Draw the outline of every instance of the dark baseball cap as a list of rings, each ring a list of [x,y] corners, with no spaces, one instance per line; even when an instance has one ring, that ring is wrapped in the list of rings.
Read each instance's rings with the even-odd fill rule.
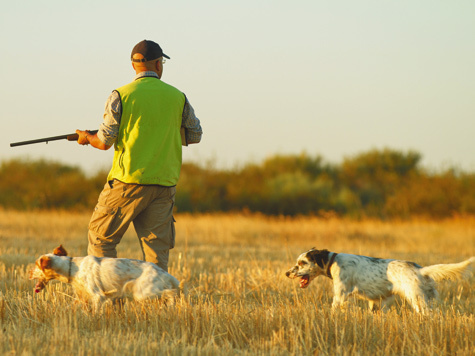
[[[164,54],[160,46],[156,43],[152,41],[148,40],[144,40],[135,45],[132,51],[131,56],[131,60],[134,62],[145,62],[153,60],[158,58],[163,57],[170,59],[170,57]],[[134,59],[133,56],[138,53],[142,54],[144,58],[142,59]]]

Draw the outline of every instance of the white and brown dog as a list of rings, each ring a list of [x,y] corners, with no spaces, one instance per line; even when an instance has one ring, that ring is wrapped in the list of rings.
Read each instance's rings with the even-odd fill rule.
[[[286,272],[286,276],[290,278],[300,277],[300,288],[306,288],[314,278],[320,275],[326,276],[333,280],[333,286],[334,292],[332,308],[343,307],[351,293],[355,293],[360,297],[369,301],[370,310],[374,308],[375,304],[381,303],[381,308],[389,305],[393,302],[395,294],[405,298],[417,312],[426,313],[429,308],[428,303],[430,299],[437,297],[436,282],[446,279],[456,280],[470,272],[471,264],[475,262],[475,256],[463,262],[451,264],[441,264],[423,267],[415,263],[401,260],[375,258],[350,254],[331,252],[327,250],[318,250],[314,248],[298,256],[296,265]]]
[[[96,311],[105,301],[121,297],[132,296],[135,300],[140,301],[152,298],[160,298],[167,303],[173,304],[176,296],[183,290],[183,283],[179,283],[177,279],[153,263],[133,259],[86,256],[87,257],[68,257],[65,249],[60,245],[50,254],[41,255],[36,261],[35,268],[29,272],[29,279],[38,279],[34,290],[37,294],[53,279],[72,284],[78,298],[84,301],[91,300]]]

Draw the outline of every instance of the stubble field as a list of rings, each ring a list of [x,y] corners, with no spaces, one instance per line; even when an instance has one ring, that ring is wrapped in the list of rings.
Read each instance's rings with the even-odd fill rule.
[[[187,297],[172,308],[155,301],[141,304],[133,301],[106,308],[103,314],[93,314],[88,306],[77,301],[69,285],[51,282],[39,295],[33,292],[34,282],[28,280],[28,271],[38,256],[61,244],[74,256],[85,255],[87,244],[87,226],[90,215],[61,212],[23,213],[0,210],[0,354],[27,355],[251,355],[475,355],[475,276],[461,282],[442,282],[439,287],[440,299],[437,307],[427,316],[419,316],[401,300],[387,312],[369,312],[364,301],[351,300],[346,311],[330,311],[332,294],[330,280],[320,276],[305,290],[299,289],[298,282],[287,279],[283,273],[294,264],[297,256],[311,247],[378,257],[406,259],[422,265],[458,262],[475,255],[475,218],[456,218],[438,222],[418,220],[407,222],[356,221],[310,217],[288,218],[272,218],[256,215],[177,215],[177,245],[170,255],[169,272],[180,280],[185,279],[188,290]],[[119,257],[141,258],[139,246],[132,228],[127,233],[119,247]]]

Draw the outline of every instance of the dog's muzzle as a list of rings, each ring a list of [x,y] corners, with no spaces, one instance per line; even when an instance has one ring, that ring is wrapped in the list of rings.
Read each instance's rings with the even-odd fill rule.
[[[47,283],[46,281],[41,280],[37,282],[34,289],[35,293],[38,293],[42,291],[45,287]]]
[[[285,274],[287,277],[293,279],[297,277],[300,277],[300,288],[307,288],[310,283],[311,279],[309,275],[305,275],[297,276],[297,273],[296,268],[291,268],[293,269],[288,270]]]
[[[296,272],[297,272],[295,267],[293,268],[292,268],[285,273],[286,277],[290,278],[292,279],[296,277]]]

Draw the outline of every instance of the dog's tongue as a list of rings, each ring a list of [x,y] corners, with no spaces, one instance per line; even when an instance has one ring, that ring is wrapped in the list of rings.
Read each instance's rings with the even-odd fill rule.
[[[306,288],[308,286],[309,282],[309,276],[305,275],[306,276],[302,276],[300,280],[300,288]]]

